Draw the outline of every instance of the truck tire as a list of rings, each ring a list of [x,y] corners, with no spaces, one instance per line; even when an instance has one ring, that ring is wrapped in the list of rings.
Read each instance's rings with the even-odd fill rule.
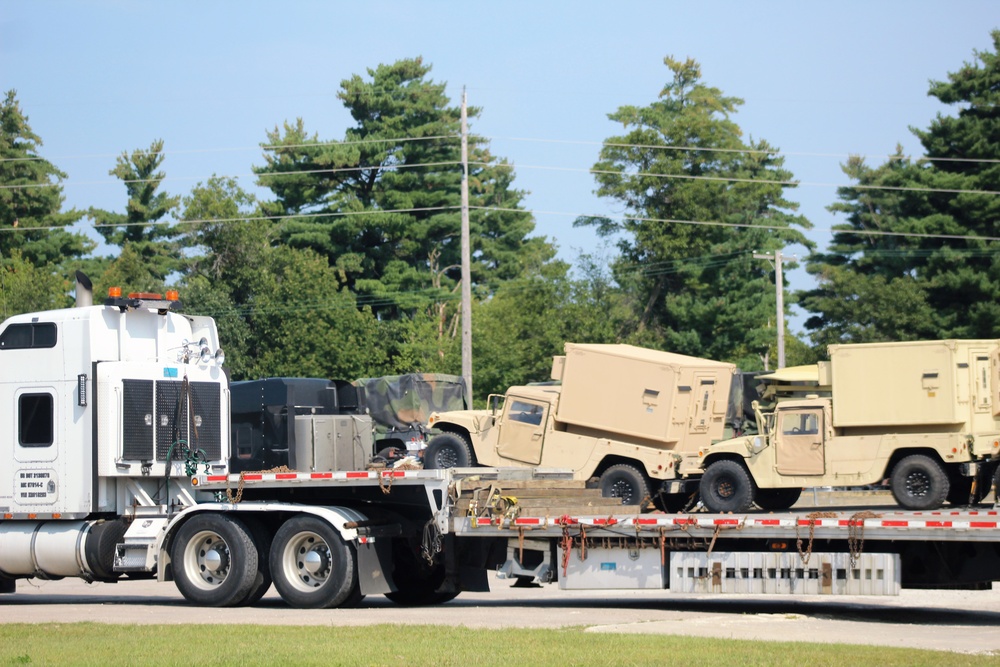
[[[272,539],[270,532],[261,522],[254,518],[248,518],[243,520],[249,531],[258,555],[258,565],[254,583],[245,600],[239,603],[240,606],[250,606],[256,603],[265,595],[272,585],[272,578],[270,573],[269,556]]]
[[[392,552],[392,560],[393,564],[392,579],[397,590],[385,594],[386,598],[398,605],[408,607],[438,605],[453,599],[459,595],[457,591],[440,590],[446,579],[445,563],[438,558],[431,564],[419,553],[420,545],[411,539],[393,539]]]
[[[940,463],[927,456],[916,454],[905,457],[899,461],[893,469],[890,479],[890,486],[893,496],[901,507],[912,510],[930,510],[940,508],[949,496],[950,486],[948,475]]]
[[[755,500],[756,505],[763,510],[770,511],[776,511],[790,509],[799,499],[802,492],[802,488],[777,488],[775,489],[758,489]]]
[[[461,467],[469,467],[475,464],[471,446],[463,436],[453,433],[443,433],[432,438],[423,456],[424,468],[429,469],[441,469]]]
[[[316,517],[305,515],[291,518],[282,525],[275,535],[270,552],[270,566],[275,588],[286,603],[295,608],[330,608],[349,605],[361,599],[357,569],[355,548],[344,540],[330,524]]]
[[[710,464],[703,475],[699,486],[701,499],[705,507],[712,512],[743,512],[749,510],[755,499],[757,489],[745,467],[734,460],[721,460]]]
[[[171,555],[175,585],[187,600],[202,606],[227,607],[243,604],[251,594],[258,572],[258,554],[249,531],[239,519],[221,514],[201,514],[191,518],[179,529],[173,540]]]
[[[637,468],[630,464],[617,464],[609,467],[600,476],[599,488],[603,497],[610,497],[621,498],[623,505],[637,505],[649,498],[651,493],[649,483],[645,475]]]

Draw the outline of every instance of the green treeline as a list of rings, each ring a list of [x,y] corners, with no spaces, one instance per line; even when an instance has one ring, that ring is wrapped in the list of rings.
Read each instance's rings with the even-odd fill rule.
[[[566,341],[630,343],[737,363],[746,370],[776,366],[774,267],[752,255],[800,244],[810,249],[805,268],[816,278],[815,288],[784,295],[808,312],[806,341],[786,335],[789,366],[824,357],[829,343],[957,337],[1000,338],[1000,31],[993,31],[993,51],[981,52],[927,91],[954,112],[936,117],[926,129],[911,128],[925,152],[917,160],[898,153],[875,167],[854,156],[841,166],[851,182],[827,208],[844,215],[826,248],[817,248],[803,233],[811,227],[794,203],[794,178],[778,148],[745,132],[734,119],[743,101],[705,83],[698,62],[665,57],[665,86],[646,107],[622,106],[608,115],[622,130],[607,138],[593,165],[596,192],[624,213],[618,218],[590,217],[575,220],[612,241],[606,256],[581,255],[573,267],[557,259],[553,242],[538,233],[511,165],[474,132],[481,109],[470,107],[469,170],[475,391],[479,398],[513,384],[547,378],[551,358]],[[339,138],[317,136],[301,118],[274,127],[263,140],[261,162],[252,166],[262,196],[246,191],[233,178],[214,176],[179,197],[162,192],[164,145],[161,140],[120,155],[109,173],[122,181],[127,194],[119,211],[63,209],[65,173],[45,158],[14,90],[0,104],[0,304],[3,316],[71,304],[70,276],[79,268],[93,278],[97,295],[113,284],[134,292],[179,288],[187,311],[216,318],[233,379],[286,375],[348,379],[412,372],[460,373],[460,110],[430,76],[431,66],[416,58],[379,66],[341,81],[338,97],[354,121]],[[71,227],[87,218],[113,254],[97,257],[93,239]]]

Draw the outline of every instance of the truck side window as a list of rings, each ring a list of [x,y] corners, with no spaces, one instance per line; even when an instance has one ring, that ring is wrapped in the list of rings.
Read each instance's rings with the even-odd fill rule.
[[[57,329],[55,323],[23,323],[10,325],[0,336],[0,349],[54,348],[57,341]]]
[[[18,413],[19,419],[19,444],[24,447],[45,447],[53,445],[53,404],[52,395],[47,394],[24,394],[19,397]]]
[[[818,415],[814,413],[787,413],[782,415],[781,422],[781,431],[783,435],[795,435],[806,434],[813,435],[819,432],[819,425]]]
[[[510,420],[540,426],[544,410],[544,406],[516,400],[512,402],[509,413]]]

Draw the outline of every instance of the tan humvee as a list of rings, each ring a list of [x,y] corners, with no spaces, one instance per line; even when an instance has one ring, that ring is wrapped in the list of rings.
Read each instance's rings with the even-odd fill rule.
[[[424,457],[424,466],[436,468],[474,465],[547,467],[572,470],[576,479],[599,478],[604,495],[622,497],[624,504],[637,504],[649,496],[657,496],[664,507],[680,506],[689,499],[679,481],[671,488],[682,453],[702,449],[725,435],[727,410],[736,370],[735,365],[627,345],[565,344],[565,356],[554,357],[551,378],[558,383],[512,387],[503,395],[491,395],[489,410],[454,411],[431,414],[430,426],[444,432],[432,438]]]
[[[795,503],[802,487],[830,486],[845,487],[879,484],[886,480],[898,504],[909,509],[925,510],[939,507],[947,501],[956,504],[976,502],[988,493],[1000,454],[1000,349],[996,340],[948,340],[830,346],[830,362],[818,365],[819,384],[832,386],[832,397],[784,401],[768,410],[757,409],[758,434],[722,441],[685,458],[678,471],[685,477],[700,476],[701,500],[710,511],[745,511],[753,502],[765,509],[785,509]]]

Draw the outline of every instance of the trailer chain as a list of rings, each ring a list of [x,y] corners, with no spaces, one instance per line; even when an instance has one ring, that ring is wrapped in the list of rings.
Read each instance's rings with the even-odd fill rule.
[[[568,525],[563,524],[563,531],[560,544],[562,551],[562,569],[564,579],[567,575],[569,558],[572,547],[573,538],[570,534]]]
[[[424,525],[421,549],[422,554],[428,564],[433,565],[435,556],[443,550],[443,541],[441,533],[433,517]]]
[[[234,495],[229,485],[229,477],[227,476],[226,481],[225,496],[228,502],[232,504],[237,504],[241,502],[245,484],[245,475],[250,474],[262,474],[279,473],[296,472],[287,466],[283,465],[266,470],[254,471],[240,471],[237,490]]]
[[[237,489],[235,496],[232,492],[229,483],[229,478],[227,475],[225,493],[227,501],[232,504],[237,504],[241,501],[245,483],[245,471],[241,471],[239,477]]]
[[[838,515],[832,512],[813,512],[807,515],[809,522],[809,539],[808,546],[804,551],[802,547],[802,540],[799,534],[799,526],[798,519],[795,519],[796,547],[803,565],[808,565],[812,552],[814,544],[814,533],[816,521],[823,518],[834,518]]]
[[[866,510],[855,513],[848,521],[848,540],[850,560],[850,569],[854,569],[863,551],[864,543],[864,523],[866,519],[873,518],[878,518],[882,515]]]

